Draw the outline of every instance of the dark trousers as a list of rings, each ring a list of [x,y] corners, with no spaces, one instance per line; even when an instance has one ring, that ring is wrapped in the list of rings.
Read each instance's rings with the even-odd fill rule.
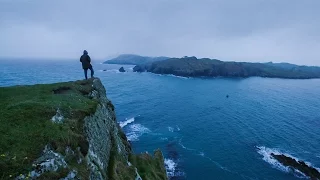
[[[92,67],[90,67],[87,69],[84,69],[85,79],[87,79],[87,72],[88,70],[89,68],[91,72],[91,79],[93,77],[94,73],[94,71]]]

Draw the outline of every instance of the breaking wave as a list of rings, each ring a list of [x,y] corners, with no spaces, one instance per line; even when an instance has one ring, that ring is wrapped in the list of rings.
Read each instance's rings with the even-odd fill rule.
[[[122,128],[129,124],[134,122],[135,120],[134,116],[133,118],[126,119],[125,121],[119,122],[120,127]]]
[[[175,179],[179,178],[180,180],[180,178],[185,176],[185,173],[184,172],[179,170],[178,165],[179,164],[172,159],[166,158],[165,159],[164,161],[167,175],[169,178],[170,179]]]
[[[128,130],[126,134],[128,140],[131,141],[139,141],[139,137],[143,135],[144,134],[150,133],[151,131],[146,127],[140,124],[131,124],[128,126]]]
[[[284,166],[274,158],[271,155],[272,153],[276,155],[279,155],[283,153],[281,153],[276,149],[267,148],[263,146],[257,146],[258,151],[257,152],[264,157],[262,159],[266,162],[270,164],[275,168],[276,168],[285,172],[289,172],[290,170],[289,168]]]
[[[172,177],[176,175],[174,175],[175,173],[175,169],[177,165],[173,160],[169,159],[165,159],[164,161],[166,169],[166,170],[168,177]]]

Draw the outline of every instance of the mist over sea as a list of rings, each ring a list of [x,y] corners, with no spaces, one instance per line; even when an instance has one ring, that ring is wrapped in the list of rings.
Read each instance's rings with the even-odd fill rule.
[[[231,179],[281,179],[285,180],[305,178],[301,175],[292,172],[269,157],[270,152],[287,154],[310,163],[315,167],[320,167],[320,79],[306,80],[272,79],[268,78],[249,78],[245,79],[237,78],[186,78],[167,75],[159,75],[148,73],[132,73],[133,66],[123,66],[127,72],[123,73],[118,72],[120,65],[106,65],[98,62],[93,64],[95,71],[95,76],[100,78],[106,88],[108,98],[115,104],[118,121],[131,142],[135,152],[146,152],[153,153],[154,149],[160,148],[164,154],[167,171],[170,179]],[[78,80],[84,77],[80,61],[28,61],[0,60],[0,86],[24,85],[29,84],[49,83]]]

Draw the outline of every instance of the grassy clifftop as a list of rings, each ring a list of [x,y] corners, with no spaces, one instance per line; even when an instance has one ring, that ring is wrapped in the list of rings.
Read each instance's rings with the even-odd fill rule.
[[[46,144],[51,144],[59,152],[64,153],[65,147],[69,146],[74,148],[82,145],[86,141],[83,131],[83,118],[93,113],[97,105],[97,101],[91,99],[87,96],[92,90],[92,81],[77,81],[75,82],[60,83],[47,85],[22,86],[6,87],[0,89],[0,97],[1,101],[0,108],[0,155],[0,177],[15,177],[22,173],[30,171],[34,160],[39,157]],[[57,114],[57,110],[64,115],[65,123],[53,123],[51,119]]]
[[[0,179],[30,179],[31,177],[39,179],[58,179],[68,177],[76,177],[82,179],[89,179],[93,177],[92,165],[98,167],[109,167],[104,169],[97,169],[104,175],[99,179],[135,179],[139,175],[144,179],[167,179],[166,175],[161,151],[156,151],[154,157],[147,154],[143,154],[137,155],[132,153],[130,145],[121,129],[116,123],[116,119],[113,104],[108,100],[103,102],[99,97],[104,96],[106,99],[104,88],[99,79],[91,79],[71,82],[25,86],[4,87],[0,88],[0,165]],[[104,142],[103,139],[111,139],[111,144],[106,148],[108,152],[102,151],[88,140],[88,132],[100,135],[98,141]],[[93,152],[94,149],[100,153],[105,154],[110,154],[109,161],[99,161],[103,159]],[[86,126],[92,119],[96,124],[95,129],[87,129],[92,127]],[[49,164],[50,168],[43,170],[43,166]],[[117,133],[112,135],[111,131]]]

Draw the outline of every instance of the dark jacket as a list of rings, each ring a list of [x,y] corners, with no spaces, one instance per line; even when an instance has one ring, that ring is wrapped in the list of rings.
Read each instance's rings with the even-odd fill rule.
[[[83,54],[80,58],[80,62],[82,62],[82,65],[83,69],[88,69],[92,67],[91,63],[90,65],[91,60],[90,56],[87,54]]]

